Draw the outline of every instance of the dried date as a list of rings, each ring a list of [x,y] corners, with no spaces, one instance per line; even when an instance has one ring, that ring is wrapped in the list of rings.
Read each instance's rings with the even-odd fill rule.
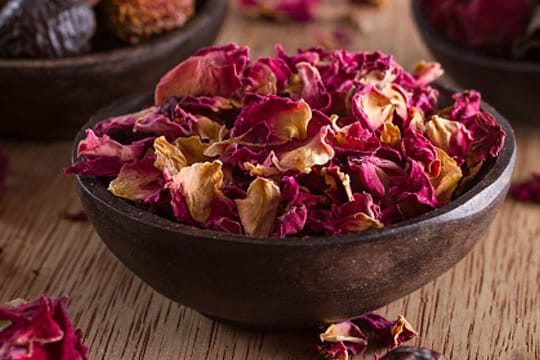
[[[111,31],[119,38],[126,42],[135,44],[154,36],[182,26],[194,15],[195,9],[195,0],[102,0],[99,8],[104,15],[107,24]]]
[[[89,43],[95,31],[96,24],[94,12],[87,1],[75,0],[5,0],[0,5],[0,57],[17,58],[57,58],[77,55],[89,50]]]

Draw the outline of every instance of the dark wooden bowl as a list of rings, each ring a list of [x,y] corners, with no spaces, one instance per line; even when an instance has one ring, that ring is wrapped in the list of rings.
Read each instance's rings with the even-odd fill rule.
[[[540,86],[540,63],[522,61],[489,56],[461,46],[456,44],[432,27],[425,19],[420,8],[420,0],[412,0],[413,13],[419,31],[424,41],[434,56],[443,66],[446,72],[464,88],[480,90],[486,100],[512,121],[531,122],[540,122],[540,106],[538,106],[538,90]]]
[[[227,0],[199,0],[197,15],[183,27],[137,46],[132,46],[71,58],[47,60],[17,59],[0,59],[0,136],[22,140],[36,140],[41,141],[65,139],[72,139],[77,131],[92,114],[120,97],[149,90],[154,86],[165,72],[200,48],[210,45],[215,40],[223,21],[226,12]]]
[[[476,184],[456,200],[445,206],[408,221],[383,228],[344,236],[301,238],[258,238],[214,232],[179,224],[140,209],[108,192],[103,183],[93,177],[77,176],[77,182],[83,204],[96,231],[114,254],[133,272],[160,293],[205,315],[232,323],[266,328],[303,327],[347,319],[382,306],[415,290],[442,274],[464,257],[485,232],[506,195],[515,163],[515,140],[512,128],[506,120],[485,102],[482,109],[491,112],[508,135],[499,158],[486,163]],[[145,95],[120,102],[97,113],[77,135],[73,150],[73,161],[77,161],[76,150],[78,142],[84,138],[84,129],[92,127],[99,119],[134,111],[151,101],[151,96]],[[441,99],[449,100],[453,91],[444,87],[441,91]]]

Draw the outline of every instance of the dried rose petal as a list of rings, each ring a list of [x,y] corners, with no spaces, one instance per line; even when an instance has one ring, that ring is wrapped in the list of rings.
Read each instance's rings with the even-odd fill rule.
[[[254,144],[264,144],[279,145],[294,139],[303,140],[307,137],[307,127],[312,115],[309,105],[304,100],[296,101],[292,101],[288,99],[275,96],[264,97],[255,95],[248,95],[243,100],[244,106],[236,121],[234,126],[231,130],[231,137],[240,137],[242,142]]]
[[[211,215],[211,204],[215,197],[221,195],[221,189],[223,182],[222,162],[218,161],[212,162],[196,163],[190,166],[182,168],[178,174],[174,175],[169,186],[173,194],[177,192],[182,195],[189,213],[194,220],[199,223],[205,223]]]
[[[362,121],[365,125],[373,130],[376,130],[386,122],[391,121],[394,113],[394,107],[390,99],[387,97],[379,90],[376,87],[368,86],[362,91],[357,93],[352,100],[353,107],[352,108],[353,113],[358,120]]]
[[[395,185],[390,189],[390,193],[396,197],[402,213],[408,218],[413,217],[438,207],[438,201],[435,195],[435,191],[428,176],[423,170],[421,165],[417,161],[412,161],[410,165],[410,170],[407,176],[394,179]]]
[[[173,176],[179,173],[181,169],[188,165],[188,162],[184,153],[176,146],[168,142],[165,137],[161,136],[161,137],[154,139],[154,147],[156,159],[154,163],[154,167],[162,171],[166,171],[168,176]]]
[[[441,171],[437,177],[431,178],[431,182],[435,191],[435,195],[439,203],[445,204],[449,202],[460,181],[463,177],[462,171],[454,159],[451,158],[443,149],[435,148],[438,158],[441,162]]]
[[[472,137],[469,130],[465,126],[464,124],[457,121],[448,120],[436,115],[431,118],[431,120],[425,124],[426,137],[436,146],[442,149],[456,161],[458,165],[462,165],[466,157]]]
[[[306,173],[310,172],[312,167],[316,165],[326,165],[334,155],[334,151],[331,145],[327,141],[326,137],[330,127],[326,126],[321,128],[318,134],[300,146],[292,150],[279,155],[279,158],[273,163],[280,171],[285,172],[290,170],[294,170]]]
[[[330,325],[325,332],[320,334],[319,339],[325,344],[316,346],[315,349],[321,354],[330,359],[348,359],[348,354],[357,355],[364,353],[366,351],[368,343],[368,338],[360,329],[357,325],[349,321],[345,321],[337,324]]]
[[[349,354],[356,355],[364,353],[369,345],[374,344],[384,344],[390,349],[400,346],[402,342],[407,341],[418,335],[416,332],[403,316],[399,315],[397,320],[393,322],[375,313],[368,313],[352,320],[330,325],[324,333],[320,334],[320,340],[324,343],[313,348],[328,359],[349,359]]]
[[[380,216],[380,210],[378,205],[374,204],[371,195],[365,193],[360,194],[354,194],[353,200],[343,205],[336,210],[336,227],[345,233],[363,231],[372,228],[380,228],[384,225],[378,220]]]
[[[64,173],[67,175],[79,174],[80,175],[89,175],[96,176],[113,177],[117,175],[122,167],[122,163],[120,159],[116,157],[99,157],[92,159],[85,159],[83,161],[76,163],[71,166],[64,169]]]
[[[101,136],[108,134],[113,130],[124,130],[122,131],[132,130],[136,122],[150,115],[156,114],[160,109],[157,107],[150,107],[140,111],[136,113],[118,116],[103,120],[97,123],[94,127],[94,131],[96,135]]]
[[[372,334],[373,338],[368,335],[369,340],[381,343],[387,346],[388,349],[392,349],[399,346],[404,342],[416,337],[418,334],[407,320],[401,315],[399,315],[397,320],[392,322],[375,313],[368,313],[357,318],[352,321],[368,334]]]
[[[161,193],[164,183],[162,172],[154,166],[155,158],[151,156],[147,156],[141,160],[124,164],[116,178],[110,182],[108,190],[115,195],[128,200],[148,202],[157,202]]]
[[[157,105],[162,105],[171,96],[181,97],[186,95],[193,96],[214,96],[233,97],[242,87],[241,75],[247,65],[249,57],[249,51],[247,47],[241,47],[231,44],[201,50],[168,72],[160,81],[156,88],[155,95],[155,101]]]
[[[275,220],[280,198],[280,189],[272,182],[266,179],[258,177],[249,186],[246,198],[235,200],[237,206],[240,219],[245,230],[246,234],[254,236],[269,236]]]
[[[417,84],[422,85],[426,85],[432,82],[443,75],[444,73],[440,64],[436,62],[432,62],[428,63],[424,61],[420,61],[415,67],[413,71],[417,80]]]
[[[82,334],[80,330],[75,330],[72,324],[66,309],[67,298],[51,298],[45,295],[33,301],[9,304],[5,306],[0,306],[0,359],[66,360],[86,360],[87,349],[82,343]]]
[[[510,188],[510,193],[513,197],[519,201],[524,202],[533,202],[540,203],[540,174],[533,174],[531,179],[521,183],[517,183],[513,184]]]
[[[90,157],[94,158],[99,157],[118,158],[120,161],[125,162],[140,159],[144,154],[150,139],[144,139],[128,145],[123,145],[106,135],[102,137],[97,136],[90,128],[86,132],[86,137],[79,145],[77,151],[78,156]]]

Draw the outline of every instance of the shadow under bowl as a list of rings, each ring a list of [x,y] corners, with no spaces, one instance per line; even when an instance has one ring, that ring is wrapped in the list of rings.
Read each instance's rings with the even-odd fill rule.
[[[1,119],[0,137],[22,140],[32,140],[43,141],[72,139],[85,121],[96,111],[122,96],[138,93],[152,89],[164,73],[197,50],[213,43],[222,25],[226,12],[228,0],[205,0],[197,2],[197,14],[182,27],[135,46],[129,46],[76,57],[59,59],[0,59],[0,115]]]
[[[412,0],[414,18],[421,36],[433,55],[442,65],[445,71],[464,88],[480,90],[485,100],[494,106],[510,120],[531,123],[540,123],[540,106],[538,106],[538,90],[540,86],[540,63],[518,60],[508,59],[486,55],[474,50],[463,47],[453,42],[430,25],[423,15],[420,4],[420,0]]]
[[[504,199],[510,183],[515,161],[515,138],[510,124],[488,104],[482,103],[483,110],[492,113],[508,135],[499,156],[485,164],[477,181],[470,189],[446,206],[410,220],[383,228],[343,236],[300,238],[257,238],[210,231],[180,224],[142,210],[110,193],[102,181],[93,177],[77,176],[77,184],[84,207],[96,231],[112,252],[134,273],[158,292],[207,316],[227,322],[251,327],[281,329],[306,327],[348,319],[387,304],[419,288],[442,274],[463,258],[483,235]],[[84,129],[90,128],[101,119],[134,111],[151,101],[151,95],[142,95],[118,102],[96,114],[77,135],[73,150],[73,162],[77,161],[76,146],[84,137]],[[440,84],[441,104],[450,103],[453,90]]]

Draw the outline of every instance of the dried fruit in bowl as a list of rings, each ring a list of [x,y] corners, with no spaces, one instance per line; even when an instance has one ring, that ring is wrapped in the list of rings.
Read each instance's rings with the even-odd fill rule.
[[[0,3],[0,57],[15,58],[55,58],[72,56],[80,54],[89,50],[91,39],[95,31],[96,25],[94,12],[86,0],[50,0],[46,1],[34,0],[7,0]]]
[[[524,36],[536,2],[532,0],[472,0],[468,1],[458,0],[421,0],[421,7],[426,18],[433,26],[441,31],[451,39],[461,44],[477,48],[481,48],[495,52],[508,51],[514,42]]]
[[[441,108],[438,103],[438,92],[428,84],[443,73],[439,64],[420,63],[411,75],[391,57],[380,52],[328,51],[314,47],[289,56],[277,45],[275,56],[251,61],[248,48],[230,44],[201,50],[166,74],[156,87],[154,105],[139,112],[103,120],[87,131],[78,148],[79,162],[64,170],[69,174],[101,176],[113,194],[182,223],[207,229],[265,237],[340,235],[378,228],[417,216],[450,203],[477,174],[483,163],[497,157],[506,135],[491,115],[480,110],[480,94],[473,91],[456,94],[451,107]]]
[[[134,44],[138,43],[154,36],[182,26],[193,16],[195,9],[195,0],[102,0],[100,6],[104,13],[107,23],[116,36],[125,41]]]

